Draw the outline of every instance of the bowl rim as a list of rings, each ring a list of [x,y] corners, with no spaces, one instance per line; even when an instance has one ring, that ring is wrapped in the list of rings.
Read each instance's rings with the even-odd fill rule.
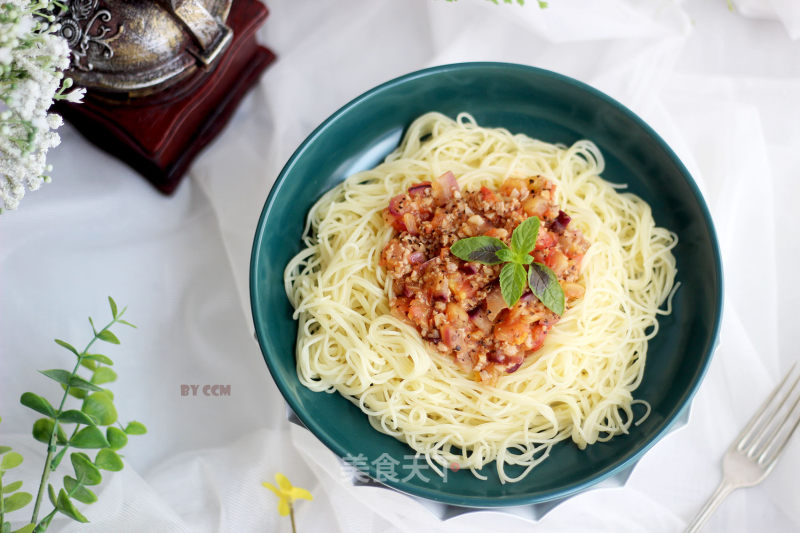
[[[514,71],[551,79],[574,87],[606,103],[635,123],[663,150],[686,182],[698,205],[711,242],[716,282],[717,299],[708,348],[703,355],[703,360],[673,411],[666,416],[661,429],[648,436],[636,451],[624,453],[606,467],[581,480],[540,496],[464,496],[416,485],[410,491],[408,483],[385,481],[377,482],[406,494],[446,504],[474,508],[494,508],[533,504],[565,499],[613,477],[626,477],[646,452],[666,435],[675,429],[683,414],[688,414],[692,400],[708,369],[719,341],[719,335],[724,303],[723,269],[717,235],[709,209],[694,179],[678,156],[655,130],[635,113],[617,100],[590,85],[568,76],[534,66],[505,62],[480,61],[443,64],[418,70],[393,78],[366,91],[349,101],[329,116],[307,136],[291,156],[277,177],[264,204],[256,229],[251,254],[249,288],[253,325],[262,356],[282,396],[299,419],[314,436],[341,459],[348,452],[300,408],[268,354],[266,339],[267,333],[259,325],[263,311],[256,290],[258,284],[257,275],[261,245],[266,228],[266,222],[274,208],[276,199],[287,179],[309,147],[344,115],[357,106],[383,92],[419,79],[467,70],[494,69],[501,71]],[[373,474],[371,464],[367,474]]]

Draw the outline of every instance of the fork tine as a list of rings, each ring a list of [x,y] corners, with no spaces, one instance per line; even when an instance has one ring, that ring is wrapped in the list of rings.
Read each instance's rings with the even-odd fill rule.
[[[800,393],[797,398],[781,423],[775,429],[765,447],[763,453],[759,456],[758,461],[761,464],[765,464],[767,468],[771,468],[772,465],[778,458],[794,432],[800,423],[800,409],[797,408],[800,406]],[[781,431],[787,427],[791,428],[781,436]],[[798,382],[800,382],[800,378],[798,378],[792,391],[796,388]],[[792,422],[793,417],[795,419],[793,424]],[[775,449],[771,449],[776,445]],[[781,440],[778,440],[780,436]]]
[[[748,447],[746,455],[751,458],[755,457],[765,452],[769,446],[770,439],[774,438],[786,421],[788,414],[781,419],[775,420],[778,415],[789,402],[800,380],[800,375],[791,385],[788,391],[783,394],[778,405],[770,410],[771,411],[767,420],[760,428],[756,437]],[[792,374],[791,370],[787,375],[788,376]],[[791,406],[790,412],[795,406]],[[766,438],[768,442],[764,444]]]
[[[768,408],[777,396],[780,391],[784,386],[797,365],[797,363],[794,363],[779,384],[771,393],[767,399],[762,404],[736,438],[734,442],[737,450],[742,451],[746,447],[750,445],[750,440],[754,435],[756,427],[761,424],[763,419],[768,413]]]

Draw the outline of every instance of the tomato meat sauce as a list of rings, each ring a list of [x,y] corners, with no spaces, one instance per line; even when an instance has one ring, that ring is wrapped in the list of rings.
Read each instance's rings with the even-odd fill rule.
[[[496,190],[483,187],[475,191],[461,191],[453,174],[448,172],[433,181],[415,184],[404,193],[392,198],[383,213],[385,220],[397,231],[382,250],[380,263],[391,276],[393,298],[390,302],[392,312],[417,328],[422,337],[442,353],[451,354],[457,364],[476,380],[494,384],[499,376],[516,371],[524,361],[543,345],[546,335],[560,317],[548,309],[528,289],[512,308],[507,308],[499,284],[500,265],[487,265],[464,261],[450,253],[450,247],[459,239],[483,235],[495,237],[510,245],[512,231],[522,222],[532,216],[539,217],[541,224],[535,248],[531,255],[554,271],[564,291],[567,305],[584,295],[584,287],[578,283],[581,261],[590,244],[578,230],[569,227],[570,218],[555,202],[555,185],[544,177],[509,178]]]

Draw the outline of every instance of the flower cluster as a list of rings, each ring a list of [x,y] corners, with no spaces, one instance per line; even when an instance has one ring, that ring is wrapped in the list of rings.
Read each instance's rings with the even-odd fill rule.
[[[64,79],[63,72],[70,64],[70,51],[65,39],[58,35],[59,26],[52,23],[52,12],[63,7],[61,3],[51,0],[13,0],[0,3],[0,208],[15,209],[27,190],[36,190],[50,177],[45,174],[52,169],[46,163],[46,152],[61,142],[56,130],[62,123],[61,117],[48,111],[54,100],[81,101],[85,89],[77,89],[67,92],[73,84],[71,78]]]

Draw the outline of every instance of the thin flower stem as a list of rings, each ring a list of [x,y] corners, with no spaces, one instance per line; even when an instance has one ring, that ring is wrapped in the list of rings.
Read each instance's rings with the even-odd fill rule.
[[[59,421],[56,416],[48,445],[47,454],[43,470],[30,524],[36,524],[38,519],[39,510],[42,502],[51,470],[51,466],[53,458],[53,453],[56,449],[56,441],[59,425]],[[78,360],[70,375],[73,376],[77,373],[83,358],[97,339],[100,332],[95,332],[92,339],[78,356]],[[56,414],[60,414],[63,408],[69,394],[70,386],[67,384]],[[116,323],[121,316],[121,313],[116,317],[100,331],[105,331]]]
[[[296,530],[295,520],[294,515],[294,510],[293,505],[290,501],[289,506],[289,510],[290,518],[292,529],[292,533],[297,533]]]

